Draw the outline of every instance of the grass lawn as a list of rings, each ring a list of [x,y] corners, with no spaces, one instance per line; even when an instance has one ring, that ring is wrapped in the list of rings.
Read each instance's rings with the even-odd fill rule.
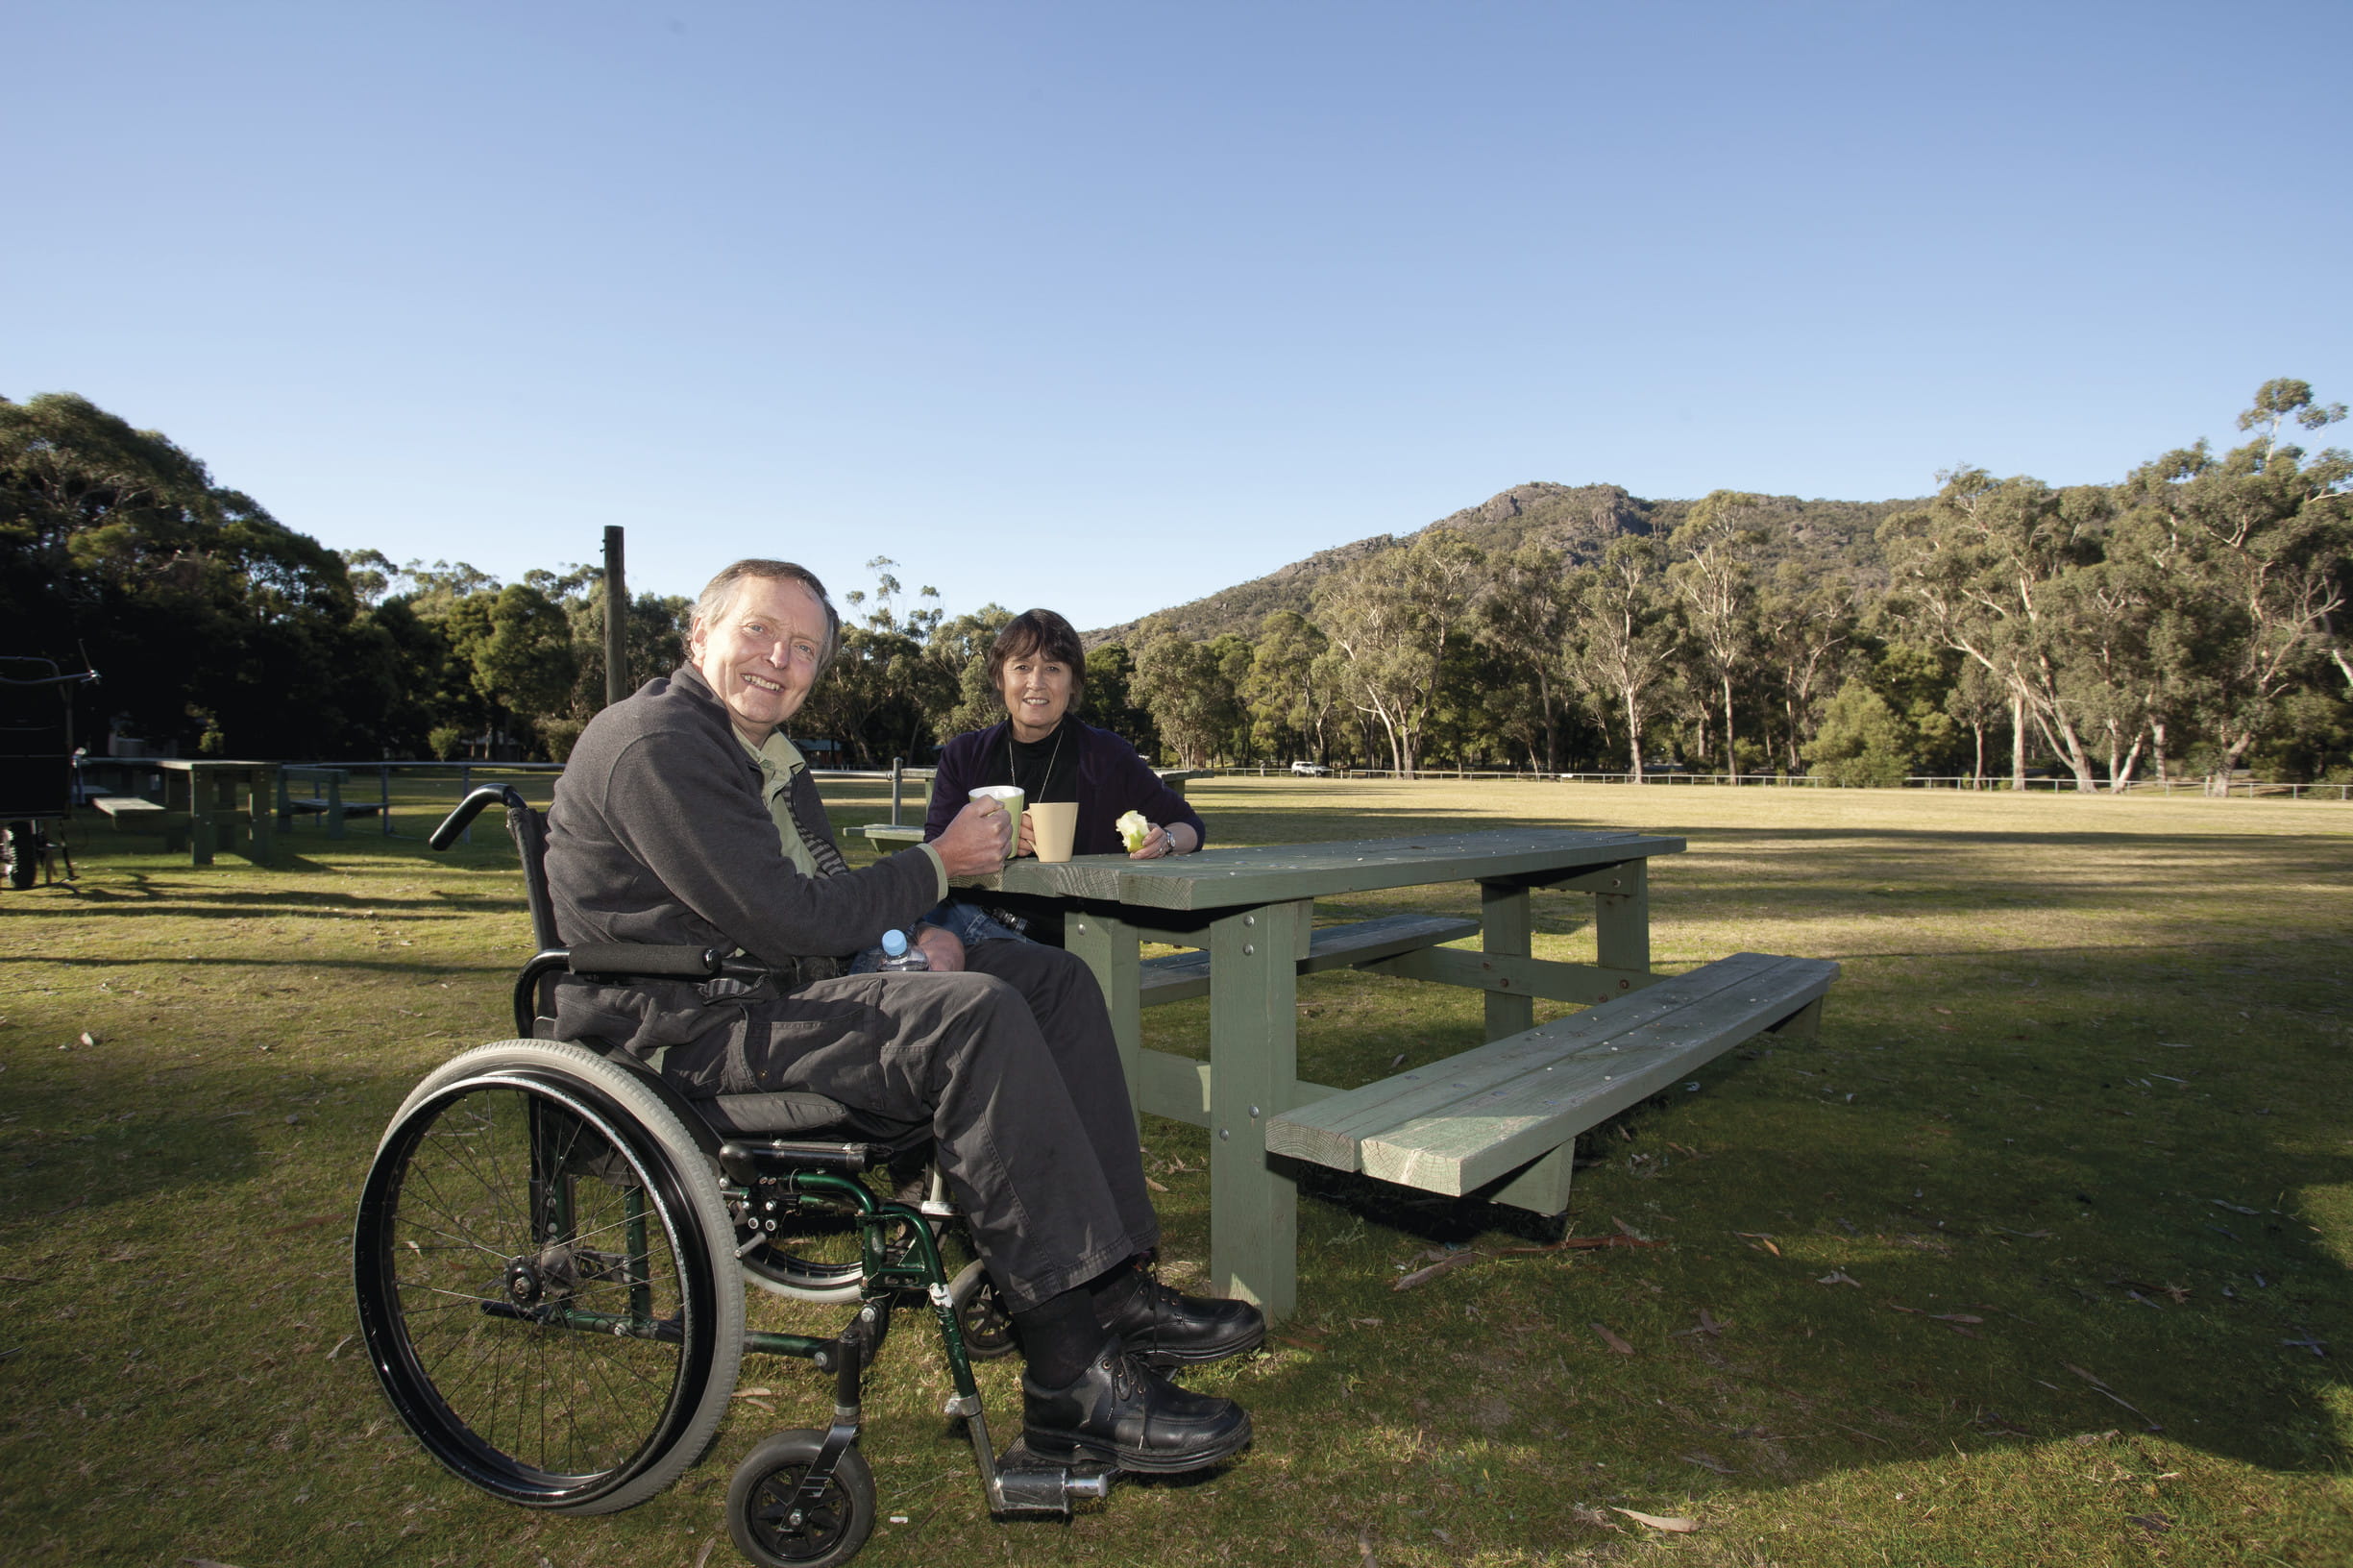
[[[1621,826],[1686,835],[1691,851],[1653,862],[1654,963],[1678,970],[1744,947],[1840,961],[1821,1038],[1730,1057],[1593,1139],[1568,1221],[1578,1237],[1633,1231],[1664,1247],[1504,1253],[1544,1238],[1511,1212],[1371,1194],[1334,1178],[1302,1202],[1300,1311],[1262,1356],[1190,1380],[1248,1404],[1259,1437],[1238,1464],[1201,1482],[1132,1482],[1070,1524],[990,1522],[919,1319],[904,1319],[874,1378],[866,1439],[885,1517],[862,1563],[1799,1564],[2343,1563],[2352,1559],[2353,1084],[2344,1067],[2353,962],[2353,808],[2328,804],[1542,784],[1231,779],[1191,786],[1220,843],[1351,838],[1525,821]],[[340,843],[301,828],[265,871],[228,856],[205,870],[102,822],[76,827],[79,884],[0,894],[0,1556],[18,1563],[442,1564],[638,1568],[734,1563],[721,1507],[732,1463],[772,1430],[823,1424],[830,1394],[803,1364],[754,1360],[714,1453],[668,1494],[612,1518],[542,1517],[488,1502],[431,1464],[392,1416],[354,1342],[347,1232],[361,1174],[393,1106],[434,1062],[505,1030],[505,985],[528,941],[510,856],[495,827],[446,858],[360,823]],[[1346,1086],[1479,1042],[1477,994],[1344,972],[1301,984],[1301,1073]],[[1176,1278],[1206,1264],[1205,1146],[1197,1129],[1151,1120],[1144,1136]],[[1589,900],[1536,894],[1538,955],[1590,954]],[[1333,901],[1327,919],[1409,908],[1476,913],[1468,886]],[[1205,1002],[1146,1014],[1154,1046],[1198,1049]],[[831,1328],[841,1315],[759,1301],[755,1327]],[[999,1433],[1018,1419],[1014,1367],[982,1369]],[[1461,1247],[1497,1252],[1400,1292],[1393,1283]],[[882,818],[881,791],[834,791],[839,823]],[[1696,1533],[1661,1534],[1615,1508],[1698,1520]]]

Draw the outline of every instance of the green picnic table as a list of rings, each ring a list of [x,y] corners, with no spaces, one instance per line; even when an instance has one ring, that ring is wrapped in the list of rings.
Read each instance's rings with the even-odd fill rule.
[[[164,773],[167,832],[175,836],[183,817],[187,824],[192,866],[210,865],[218,848],[240,854],[257,865],[270,860],[279,763],[270,761],[164,758],[152,763]]]
[[[1092,968],[1104,992],[1137,1108],[1211,1131],[1212,1286],[1285,1317],[1295,1305],[1295,1160],[1310,1160],[1437,1190],[1474,1190],[1547,1213],[1565,1210],[1575,1134],[1761,1029],[1811,1027],[1835,965],[1743,954],[1662,985],[1651,970],[1647,860],[1684,849],[1684,840],[1605,830],[1509,829],[1359,842],[1238,847],[1146,861],[1098,855],[1049,866],[1026,859],[958,885],[1063,904],[1066,945]],[[1433,1067],[1345,1091],[1296,1078],[1296,977],[1338,965],[1483,990],[1488,1045]],[[1317,930],[1311,920],[1317,897],[1464,881],[1480,885],[1479,921],[1407,916]],[[1544,886],[1594,896],[1597,962],[1587,965],[1532,958],[1530,891]],[[1211,1001],[1209,1062],[1143,1049],[1140,1011],[1154,1000],[1206,992]],[[1581,1004],[1587,1012],[1534,1028],[1535,996]],[[1139,949],[1147,941],[1201,950],[1146,962]],[[1478,952],[1438,944],[1478,934]]]

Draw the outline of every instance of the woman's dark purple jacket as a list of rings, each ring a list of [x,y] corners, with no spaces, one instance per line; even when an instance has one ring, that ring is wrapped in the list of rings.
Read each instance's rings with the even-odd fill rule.
[[[1079,809],[1073,845],[1074,855],[1127,852],[1115,824],[1129,810],[1140,811],[1148,821],[1161,825],[1181,821],[1191,825],[1201,845],[1206,844],[1206,826],[1183,797],[1164,784],[1127,742],[1112,732],[1070,720],[1071,738],[1081,742],[1077,780]],[[940,759],[923,834],[925,841],[937,839],[968,801],[968,791],[988,781],[989,759],[1004,756],[1009,723],[1000,723],[983,730],[956,735],[945,745]]]

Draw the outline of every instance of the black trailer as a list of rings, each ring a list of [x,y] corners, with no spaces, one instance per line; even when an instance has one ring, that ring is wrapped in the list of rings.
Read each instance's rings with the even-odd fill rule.
[[[0,866],[11,888],[30,888],[54,845],[43,823],[68,820],[74,799],[73,686],[98,678],[94,672],[63,672],[55,661],[38,657],[0,655]]]

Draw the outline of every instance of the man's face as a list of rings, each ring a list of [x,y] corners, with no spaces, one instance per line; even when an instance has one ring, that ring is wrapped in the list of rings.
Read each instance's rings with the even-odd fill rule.
[[[751,745],[760,745],[801,707],[812,687],[826,641],[827,620],[821,603],[804,584],[786,578],[745,577],[738,582],[732,599],[711,622],[694,628],[689,651],[690,661],[729,710],[734,726]]]

